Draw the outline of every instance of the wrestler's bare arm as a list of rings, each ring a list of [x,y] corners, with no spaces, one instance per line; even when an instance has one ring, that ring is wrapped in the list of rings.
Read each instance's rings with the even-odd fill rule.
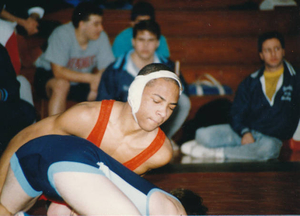
[[[22,145],[31,140],[38,137],[51,134],[70,135],[86,138],[89,134],[94,125],[97,120],[100,108],[101,102],[91,102],[87,103],[81,103],[69,109],[61,114],[48,117],[32,125],[27,127],[18,133],[9,143],[6,149],[3,153],[0,160],[0,192],[3,186],[7,171],[9,163],[11,157]]]

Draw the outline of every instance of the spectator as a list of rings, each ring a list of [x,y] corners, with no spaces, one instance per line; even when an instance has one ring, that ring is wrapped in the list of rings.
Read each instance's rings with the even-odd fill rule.
[[[170,60],[158,55],[155,51],[159,44],[160,32],[160,27],[155,21],[151,20],[142,21],[135,25],[133,29],[133,38],[132,43],[134,48],[120,57],[105,70],[99,86],[97,100],[112,99],[127,102],[128,90],[129,86],[136,76],[141,68],[151,63],[162,63],[168,66],[174,70],[174,63]],[[162,127],[163,130],[170,139],[179,129],[187,117],[190,109],[190,100],[186,94],[181,94],[178,105],[174,111],[174,113],[171,117]],[[183,78],[181,75],[181,81],[185,83]]]
[[[23,14],[22,15],[11,12],[7,10],[7,5],[6,5],[9,1],[5,2],[4,4],[4,2],[0,3],[1,10],[0,17],[4,19],[12,22],[16,22],[18,25],[18,29],[21,25],[21,28],[27,33],[25,34],[32,35],[38,32],[38,24],[37,19],[42,17],[44,13],[43,9],[39,7],[32,8],[28,8],[28,11],[26,11],[25,15]],[[24,6],[20,5],[16,6],[16,4],[15,3],[13,7],[10,3],[9,7],[12,7],[16,9],[18,8],[22,10],[22,12],[24,12]]]
[[[35,109],[32,104],[20,98],[20,84],[17,79],[15,72],[10,60],[8,53],[1,43],[0,46],[0,114],[0,153],[1,156],[10,140],[15,135],[24,128],[28,126],[34,122],[36,117]]]
[[[35,35],[41,37],[48,38],[51,33],[57,26],[61,24],[60,22],[51,20],[42,20],[44,14],[49,13],[63,8],[72,7],[68,4],[61,0],[54,0],[50,1],[42,0],[28,0],[24,1],[14,0],[5,0],[0,3],[0,8],[3,9],[0,15],[1,18],[15,23],[17,24],[16,28],[18,35],[28,36]]]
[[[150,3],[140,1],[142,2],[137,2],[133,7],[131,13],[131,27],[128,28],[124,30],[118,35],[116,37],[112,46],[113,52],[116,58],[120,57],[121,56],[125,53],[132,49],[133,28],[135,24],[136,24],[142,20],[155,20],[155,12],[153,7]],[[161,56],[166,57],[164,58],[169,58],[170,56],[169,50],[166,38],[165,38],[162,34],[159,40],[159,45],[156,51]]]
[[[66,100],[84,101],[86,100],[90,101],[95,100],[99,83],[104,70],[114,59],[109,40],[107,34],[103,31],[102,20],[103,11],[98,6],[90,2],[83,2],[76,7],[73,13],[72,22],[63,25],[54,30],[48,41],[48,46],[46,50],[37,60],[35,64],[37,68],[35,76],[34,86],[39,96],[43,98],[49,98],[48,114],[52,115],[63,112],[66,108]]]
[[[263,67],[246,78],[240,85],[237,91],[231,110],[231,124],[212,126],[205,128],[201,128],[196,131],[196,140],[188,142],[182,145],[181,149],[183,153],[196,157],[217,157],[227,159],[269,160],[278,158],[283,140],[291,139],[296,129],[299,121],[300,111],[300,74],[284,59],[285,51],[285,44],[283,36],[277,32],[268,32],[261,35],[258,40],[258,49],[260,58],[264,63]]]

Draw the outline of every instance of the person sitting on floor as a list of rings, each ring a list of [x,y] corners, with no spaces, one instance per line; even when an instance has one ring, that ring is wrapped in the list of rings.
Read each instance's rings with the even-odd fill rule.
[[[226,159],[266,160],[278,158],[282,145],[282,141],[290,139],[293,135],[298,125],[300,114],[300,72],[295,69],[291,64],[284,59],[285,51],[285,45],[283,36],[278,32],[266,32],[258,37],[258,49],[261,60],[264,61],[264,66],[246,78],[239,86],[231,108],[231,123],[224,125],[217,125],[204,128],[199,128],[196,132],[196,140],[185,143],[181,146],[181,150],[184,154],[196,157],[216,157]]]

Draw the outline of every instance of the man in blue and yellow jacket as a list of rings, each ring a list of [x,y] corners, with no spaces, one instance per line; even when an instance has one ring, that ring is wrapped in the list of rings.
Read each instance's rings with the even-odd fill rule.
[[[239,85],[231,110],[231,120],[230,124],[213,126],[205,128],[201,128],[196,131],[196,140],[184,144],[181,148],[182,152],[197,157],[216,157],[226,159],[268,160],[278,158],[282,145],[282,141],[290,139],[293,135],[298,125],[300,114],[300,75],[291,64],[284,60],[285,50],[284,38],[279,32],[268,32],[261,35],[258,40],[258,46],[260,58],[264,63],[263,67],[249,76]]]

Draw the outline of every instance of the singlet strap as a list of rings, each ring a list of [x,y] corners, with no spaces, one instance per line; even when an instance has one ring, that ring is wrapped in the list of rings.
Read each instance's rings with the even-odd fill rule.
[[[89,135],[87,139],[88,140],[97,146],[100,147],[104,134],[106,130],[107,126],[110,116],[113,106],[113,105],[115,101],[113,100],[103,100],[101,103],[101,108],[98,119],[93,129]]]
[[[149,146],[143,151],[139,154],[135,156],[135,157],[124,163],[122,164],[125,166],[129,169],[131,170],[135,170],[137,168],[145,162],[152,156],[161,148],[165,141],[166,136],[163,131],[159,128],[158,127],[158,132],[155,138]]]

